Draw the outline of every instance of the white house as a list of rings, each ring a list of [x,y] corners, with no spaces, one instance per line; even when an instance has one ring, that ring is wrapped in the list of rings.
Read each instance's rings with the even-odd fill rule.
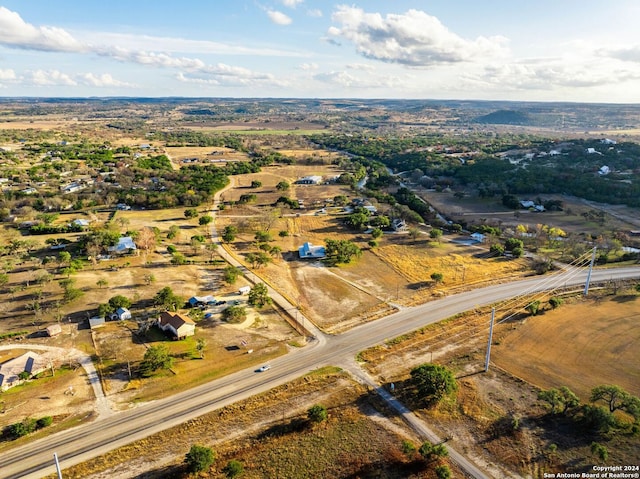
[[[470,236],[471,238],[476,241],[480,243],[483,243],[485,240],[485,235],[477,232],[470,234]]]
[[[156,323],[159,328],[175,337],[175,339],[183,339],[189,336],[193,336],[195,333],[195,322],[188,317],[178,313],[165,312],[161,313]]]
[[[322,181],[322,176],[314,175],[310,175],[312,176],[308,176],[300,178],[296,183],[301,184],[320,184]]]
[[[26,372],[31,376],[39,373],[45,370],[48,366],[46,358],[32,351],[28,351],[22,355],[5,362],[0,365],[0,390],[4,391],[9,388],[21,383],[20,374]]]
[[[604,165],[599,169],[598,173],[599,175],[604,176],[610,173],[610,168],[606,165]]]
[[[129,235],[125,237],[121,237],[116,245],[108,248],[108,252],[113,252],[119,254],[127,253],[136,250],[137,248],[134,241]]]
[[[299,249],[299,257],[304,259],[305,258],[311,258],[315,259],[324,258],[326,255],[326,251],[324,246],[314,246],[309,242],[305,242]]]
[[[114,312],[110,314],[110,319],[115,320],[124,320],[131,319],[132,317],[131,312],[126,308],[122,307],[120,308],[119,308]]]

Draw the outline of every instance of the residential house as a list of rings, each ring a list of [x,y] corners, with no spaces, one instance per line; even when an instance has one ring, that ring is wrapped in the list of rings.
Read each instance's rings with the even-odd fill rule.
[[[88,220],[84,219],[76,219],[72,221],[72,225],[79,227],[84,228],[88,227],[90,223]]]
[[[391,223],[391,227],[392,227],[394,231],[402,231],[406,230],[407,226],[405,221],[402,219],[398,218],[394,218]]]
[[[182,339],[195,334],[195,322],[188,317],[178,313],[165,312],[161,313],[156,323],[158,327],[166,333],[171,334],[176,339]]]
[[[473,233],[470,236],[473,240],[477,242],[482,243],[485,241],[485,235],[477,232]]]
[[[311,176],[302,177],[295,182],[298,184],[321,184],[322,182],[322,176],[315,175],[311,175]]]
[[[131,312],[126,308],[122,307],[120,308],[119,308],[114,312],[110,314],[110,319],[113,320],[124,320],[131,319],[132,317]]]
[[[0,390],[3,391],[21,383],[20,375],[25,372],[32,376],[45,370],[48,366],[46,358],[32,351],[28,351],[22,355],[5,362],[0,365]]]
[[[108,251],[118,254],[122,254],[131,252],[137,250],[136,244],[130,236],[121,237],[116,245],[108,248]]]
[[[324,258],[326,255],[326,251],[324,246],[314,246],[309,242],[305,242],[299,249],[299,257],[303,259],[311,258],[316,259]]]

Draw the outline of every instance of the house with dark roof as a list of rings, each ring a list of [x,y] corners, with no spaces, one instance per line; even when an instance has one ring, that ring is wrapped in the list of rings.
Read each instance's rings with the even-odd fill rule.
[[[157,320],[156,325],[166,333],[170,334],[176,339],[182,339],[195,334],[195,322],[188,317],[179,313],[174,313],[165,311],[161,313]]]

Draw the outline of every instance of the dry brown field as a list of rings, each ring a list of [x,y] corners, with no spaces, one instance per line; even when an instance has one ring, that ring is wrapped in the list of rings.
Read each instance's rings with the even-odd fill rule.
[[[492,354],[494,363],[511,374],[543,389],[556,388],[566,385],[586,401],[593,387],[603,384],[615,384],[635,395],[640,395],[640,351],[637,346],[640,342],[640,296],[632,294],[600,299],[581,299],[570,305],[564,305],[559,308],[511,326],[500,334]]]
[[[489,326],[490,311],[486,309],[471,312],[379,346],[360,354],[360,359],[381,384],[395,383],[397,393],[406,403],[419,408],[412,397],[403,393],[403,386],[413,367],[429,362],[445,365],[455,371],[459,387],[455,403],[446,402],[433,409],[419,410],[427,422],[444,435],[453,436],[451,444],[489,469],[496,464],[506,464],[513,471],[536,477],[545,470],[552,472],[584,464],[587,468],[592,460],[589,452],[590,436],[581,441],[574,427],[556,429],[545,421],[546,410],[537,398],[539,389],[567,386],[588,404],[591,388],[603,384],[615,384],[635,395],[639,394],[640,356],[636,346],[640,340],[638,317],[640,297],[637,293],[625,293],[615,296],[603,292],[593,292],[589,298],[567,298],[565,303],[556,310],[546,310],[541,315],[497,325],[495,330],[489,372],[483,373]],[[636,463],[640,459],[637,439],[623,434],[607,442],[611,463]],[[522,427],[516,434],[504,433],[504,420],[518,419]],[[558,445],[558,453],[550,463],[546,451],[551,443]]]
[[[533,227],[538,224],[544,224],[560,228],[568,233],[580,233],[587,232],[597,236],[603,232],[614,230],[625,231],[640,228],[640,210],[619,205],[610,205],[584,201],[577,198],[555,195],[538,195],[544,200],[552,199],[563,201],[565,211],[557,212],[550,211],[539,213],[522,210],[515,212],[502,206],[499,199],[483,199],[475,197],[455,198],[453,192],[438,192],[421,189],[418,194],[434,206],[433,207],[444,215],[449,217],[455,222],[484,223],[498,226],[515,228],[519,224],[527,225]],[[587,221],[581,214],[592,210],[603,211],[607,214],[604,224],[599,224],[594,221]]]

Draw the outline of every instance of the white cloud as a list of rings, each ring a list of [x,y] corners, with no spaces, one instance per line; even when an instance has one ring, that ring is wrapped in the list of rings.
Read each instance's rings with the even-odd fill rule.
[[[287,83],[280,81],[270,74],[257,73],[245,68],[236,67],[220,63],[216,65],[210,65],[206,68],[198,71],[186,72],[181,72],[177,74],[176,78],[183,83],[192,83],[206,85],[212,85],[230,87],[242,86],[247,87],[283,86]]]
[[[4,7],[0,7],[0,44],[9,46],[19,48],[43,51],[55,51],[78,52],[83,51],[85,47],[64,30],[56,27],[36,27],[25,22],[18,13],[11,11]]]
[[[132,84],[114,79],[111,74],[102,74],[98,75],[91,73],[86,73],[78,75],[79,79],[83,84],[96,87],[135,87]]]
[[[366,71],[373,71],[376,69],[371,65],[358,63],[355,63],[346,65],[347,69]]]
[[[0,82],[10,82],[16,80],[16,75],[14,70],[10,69],[0,69]]]
[[[479,37],[473,41],[465,40],[449,30],[435,17],[421,11],[412,9],[403,14],[388,14],[384,17],[378,13],[367,13],[359,8],[342,5],[332,14],[332,20],[341,26],[331,26],[328,31],[331,37],[343,38],[353,43],[358,53],[372,59],[414,67],[427,67],[435,65],[473,61],[481,57],[503,56],[506,52],[504,37]]]
[[[313,63],[304,63],[300,65],[300,69],[306,71],[318,70],[319,66],[317,63],[311,62]]]
[[[322,17],[323,15],[322,11],[319,9],[310,9],[308,10],[307,11],[307,15],[311,17],[318,18]]]
[[[303,3],[305,1],[303,0],[281,0],[281,3],[285,6],[291,8],[296,8],[297,6],[298,5]]]
[[[30,83],[37,86],[77,86],[78,83],[70,76],[57,70],[30,70],[25,72],[25,79]]]
[[[272,10],[267,10],[267,14],[272,22],[279,25],[288,25],[292,23],[292,19],[284,13],[278,11]]]
[[[640,72],[626,69],[614,68],[610,65],[599,65],[595,62],[572,63],[564,59],[534,59],[504,64],[487,65],[481,73],[464,75],[461,79],[482,87],[494,87],[504,90],[545,90],[549,91],[559,88],[568,88],[573,89],[606,86],[612,86],[623,82],[640,80]]]
[[[617,59],[619,60],[631,62],[636,62],[640,63],[640,45],[635,45],[630,47],[619,48],[603,49],[598,51],[599,55]]]
[[[365,78],[359,77],[343,71],[332,71],[327,73],[319,73],[314,75],[313,79],[321,82],[340,87],[357,90],[362,89],[397,88],[403,83],[399,78],[394,76],[376,77],[369,75]]]
[[[36,27],[25,23],[18,14],[0,6],[0,43],[17,48],[54,51],[72,51],[98,55],[118,61],[151,67],[173,69],[195,74],[199,72],[204,75],[214,75],[217,79],[234,84],[255,81],[275,81],[271,75],[254,72],[245,68],[232,66],[221,63],[211,65],[197,58],[174,56],[168,53],[126,48],[116,45],[98,46],[80,43],[61,29]],[[75,85],[79,83],[95,86],[133,86],[116,80],[109,75],[80,74],[73,77],[55,70],[36,70],[28,72],[25,78],[28,82],[38,85]],[[55,38],[49,32],[55,32],[59,35]],[[148,37],[138,37],[148,43]]]

